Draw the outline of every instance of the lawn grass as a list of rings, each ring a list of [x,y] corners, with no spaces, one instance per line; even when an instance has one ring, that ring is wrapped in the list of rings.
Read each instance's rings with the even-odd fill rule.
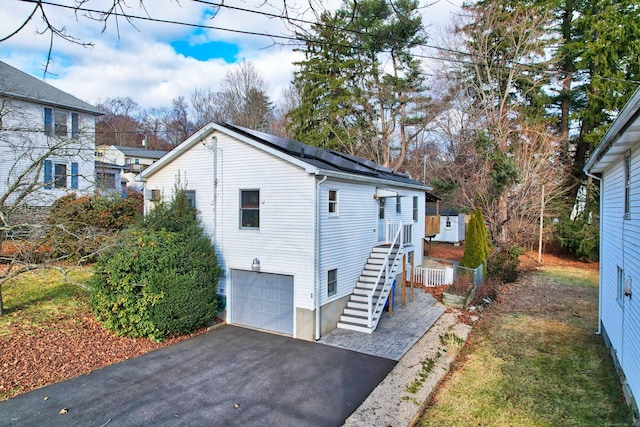
[[[8,335],[13,327],[18,326],[23,329],[41,327],[66,317],[73,316],[77,313],[80,306],[87,307],[88,291],[76,283],[85,284],[92,275],[92,269],[87,267],[70,270],[66,282],[61,273],[55,270],[40,270],[23,274],[2,286],[4,314],[0,321],[0,337]]]
[[[561,266],[563,267],[546,267],[536,273],[542,277],[552,279],[556,282],[572,286],[597,288],[599,279],[598,274],[598,270],[592,269],[581,269],[574,267]]]
[[[582,295],[589,300],[589,312],[566,310],[565,320],[555,311],[545,314],[544,310],[505,310],[489,313],[475,329],[469,345],[463,349],[461,363],[444,385],[419,421],[418,426],[574,426],[632,425],[629,412],[622,400],[615,373],[601,337],[594,334],[593,324],[597,324],[597,275],[583,270],[549,268],[537,273],[538,286],[546,286],[553,282],[554,290],[579,287],[585,289],[583,293],[567,292],[560,295]],[[572,301],[563,301],[559,307],[572,305]]]

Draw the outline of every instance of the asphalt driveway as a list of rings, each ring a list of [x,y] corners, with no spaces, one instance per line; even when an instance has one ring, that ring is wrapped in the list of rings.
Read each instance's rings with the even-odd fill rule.
[[[0,403],[0,426],[160,426],[165,425],[212,426],[256,425],[265,426],[339,426],[364,400],[393,367],[396,361],[324,345],[228,325],[212,331],[130,360],[119,363],[71,380],[45,387]]]

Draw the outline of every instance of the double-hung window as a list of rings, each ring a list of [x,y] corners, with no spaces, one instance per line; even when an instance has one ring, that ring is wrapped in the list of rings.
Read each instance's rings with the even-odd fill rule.
[[[413,211],[412,218],[414,222],[417,222],[418,220],[418,212],[419,214],[418,207],[418,202],[419,200],[417,196],[414,196],[413,199]]]
[[[185,190],[185,194],[187,201],[187,206],[190,208],[195,209],[196,207],[196,191],[194,190]]]
[[[240,228],[249,229],[255,229],[259,228],[260,220],[259,202],[260,198],[259,190],[240,190]]]
[[[631,158],[630,153],[627,152],[625,156],[624,169],[625,176],[624,191],[624,219],[626,220],[630,219],[630,197],[631,175]]]
[[[396,196],[396,213],[401,213],[401,198],[398,194],[398,196]]]
[[[68,113],[64,111],[50,109],[52,108],[44,107],[44,123],[45,133],[48,135],[52,135],[64,137],[68,136]],[[74,127],[74,114],[72,114],[72,132]],[[76,127],[77,125],[77,114],[75,114]]]
[[[329,216],[338,216],[339,212],[339,202],[338,197],[339,195],[338,190],[329,190],[328,197],[329,197],[328,202],[328,210]]]
[[[67,188],[78,189],[78,181],[79,177],[78,170],[78,162],[72,162],[68,163],[63,161],[44,160],[44,186],[46,189],[59,188]],[[70,175],[69,172],[69,166],[70,168]]]

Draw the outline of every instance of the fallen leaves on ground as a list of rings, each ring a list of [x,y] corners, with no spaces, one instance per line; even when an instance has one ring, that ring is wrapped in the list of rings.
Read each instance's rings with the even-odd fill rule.
[[[103,328],[88,310],[71,317],[60,317],[54,322],[41,328],[36,328],[15,323],[11,325],[11,332],[8,336],[0,337],[0,401],[43,386],[90,373],[95,370],[154,350],[204,332],[204,328],[194,334],[171,339],[159,344],[148,339],[135,339],[119,337]]]

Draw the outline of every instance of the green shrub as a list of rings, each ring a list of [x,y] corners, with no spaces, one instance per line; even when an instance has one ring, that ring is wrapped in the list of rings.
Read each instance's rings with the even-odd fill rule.
[[[118,194],[102,196],[98,195],[77,197],[76,193],[70,193],[55,201],[51,208],[50,214],[47,222],[50,228],[47,236],[51,243],[51,251],[53,256],[76,261],[92,261],[96,259],[96,254],[116,232],[136,222],[141,201],[134,198],[128,198],[124,199]]]
[[[176,222],[175,200],[180,198],[179,193],[176,198],[151,216],[155,221],[145,221],[140,227],[133,227],[122,233],[120,245],[108,253],[102,255],[96,263],[94,277],[90,284],[93,289],[91,304],[93,312],[104,325],[118,334],[133,337],[147,337],[160,341],[171,336],[193,332],[213,319],[217,309],[217,299],[216,290],[220,269],[213,245],[200,226],[193,209],[186,217]],[[161,227],[160,224],[170,224],[176,231]]]
[[[478,207],[472,216],[467,227],[465,242],[465,247],[462,259],[459,265],[470,268],[475,268],[486,262],[487,254],[487,245],[486,228],[484,224],[484,219],[481,211]]]
[[[568,251],[571,255],[580,260],[587,261],[597,261],[599,257],[599,226],[597,221],[590,221],[588,213],[572,220],[567,217],[561,218],[556,227],[556,240],[560,243],[561,247]]]
[[[518,270],[520,262],[520,257],[524,252],[521,247],[504,245],[491,253],[487,260],[487,277],[498,279],[503,282],[508,283],[514,282],[518,276]]]
[[[173,198],[168,202],[162,201],[157,202],[154,208],[144,217],[144,227],[157,230],[163,229],[174,232],[184,231],[192,228],[197,222],[197,211],[189,206],[186,193],[183,189],[179,189],[179,183],[174,190]]]

